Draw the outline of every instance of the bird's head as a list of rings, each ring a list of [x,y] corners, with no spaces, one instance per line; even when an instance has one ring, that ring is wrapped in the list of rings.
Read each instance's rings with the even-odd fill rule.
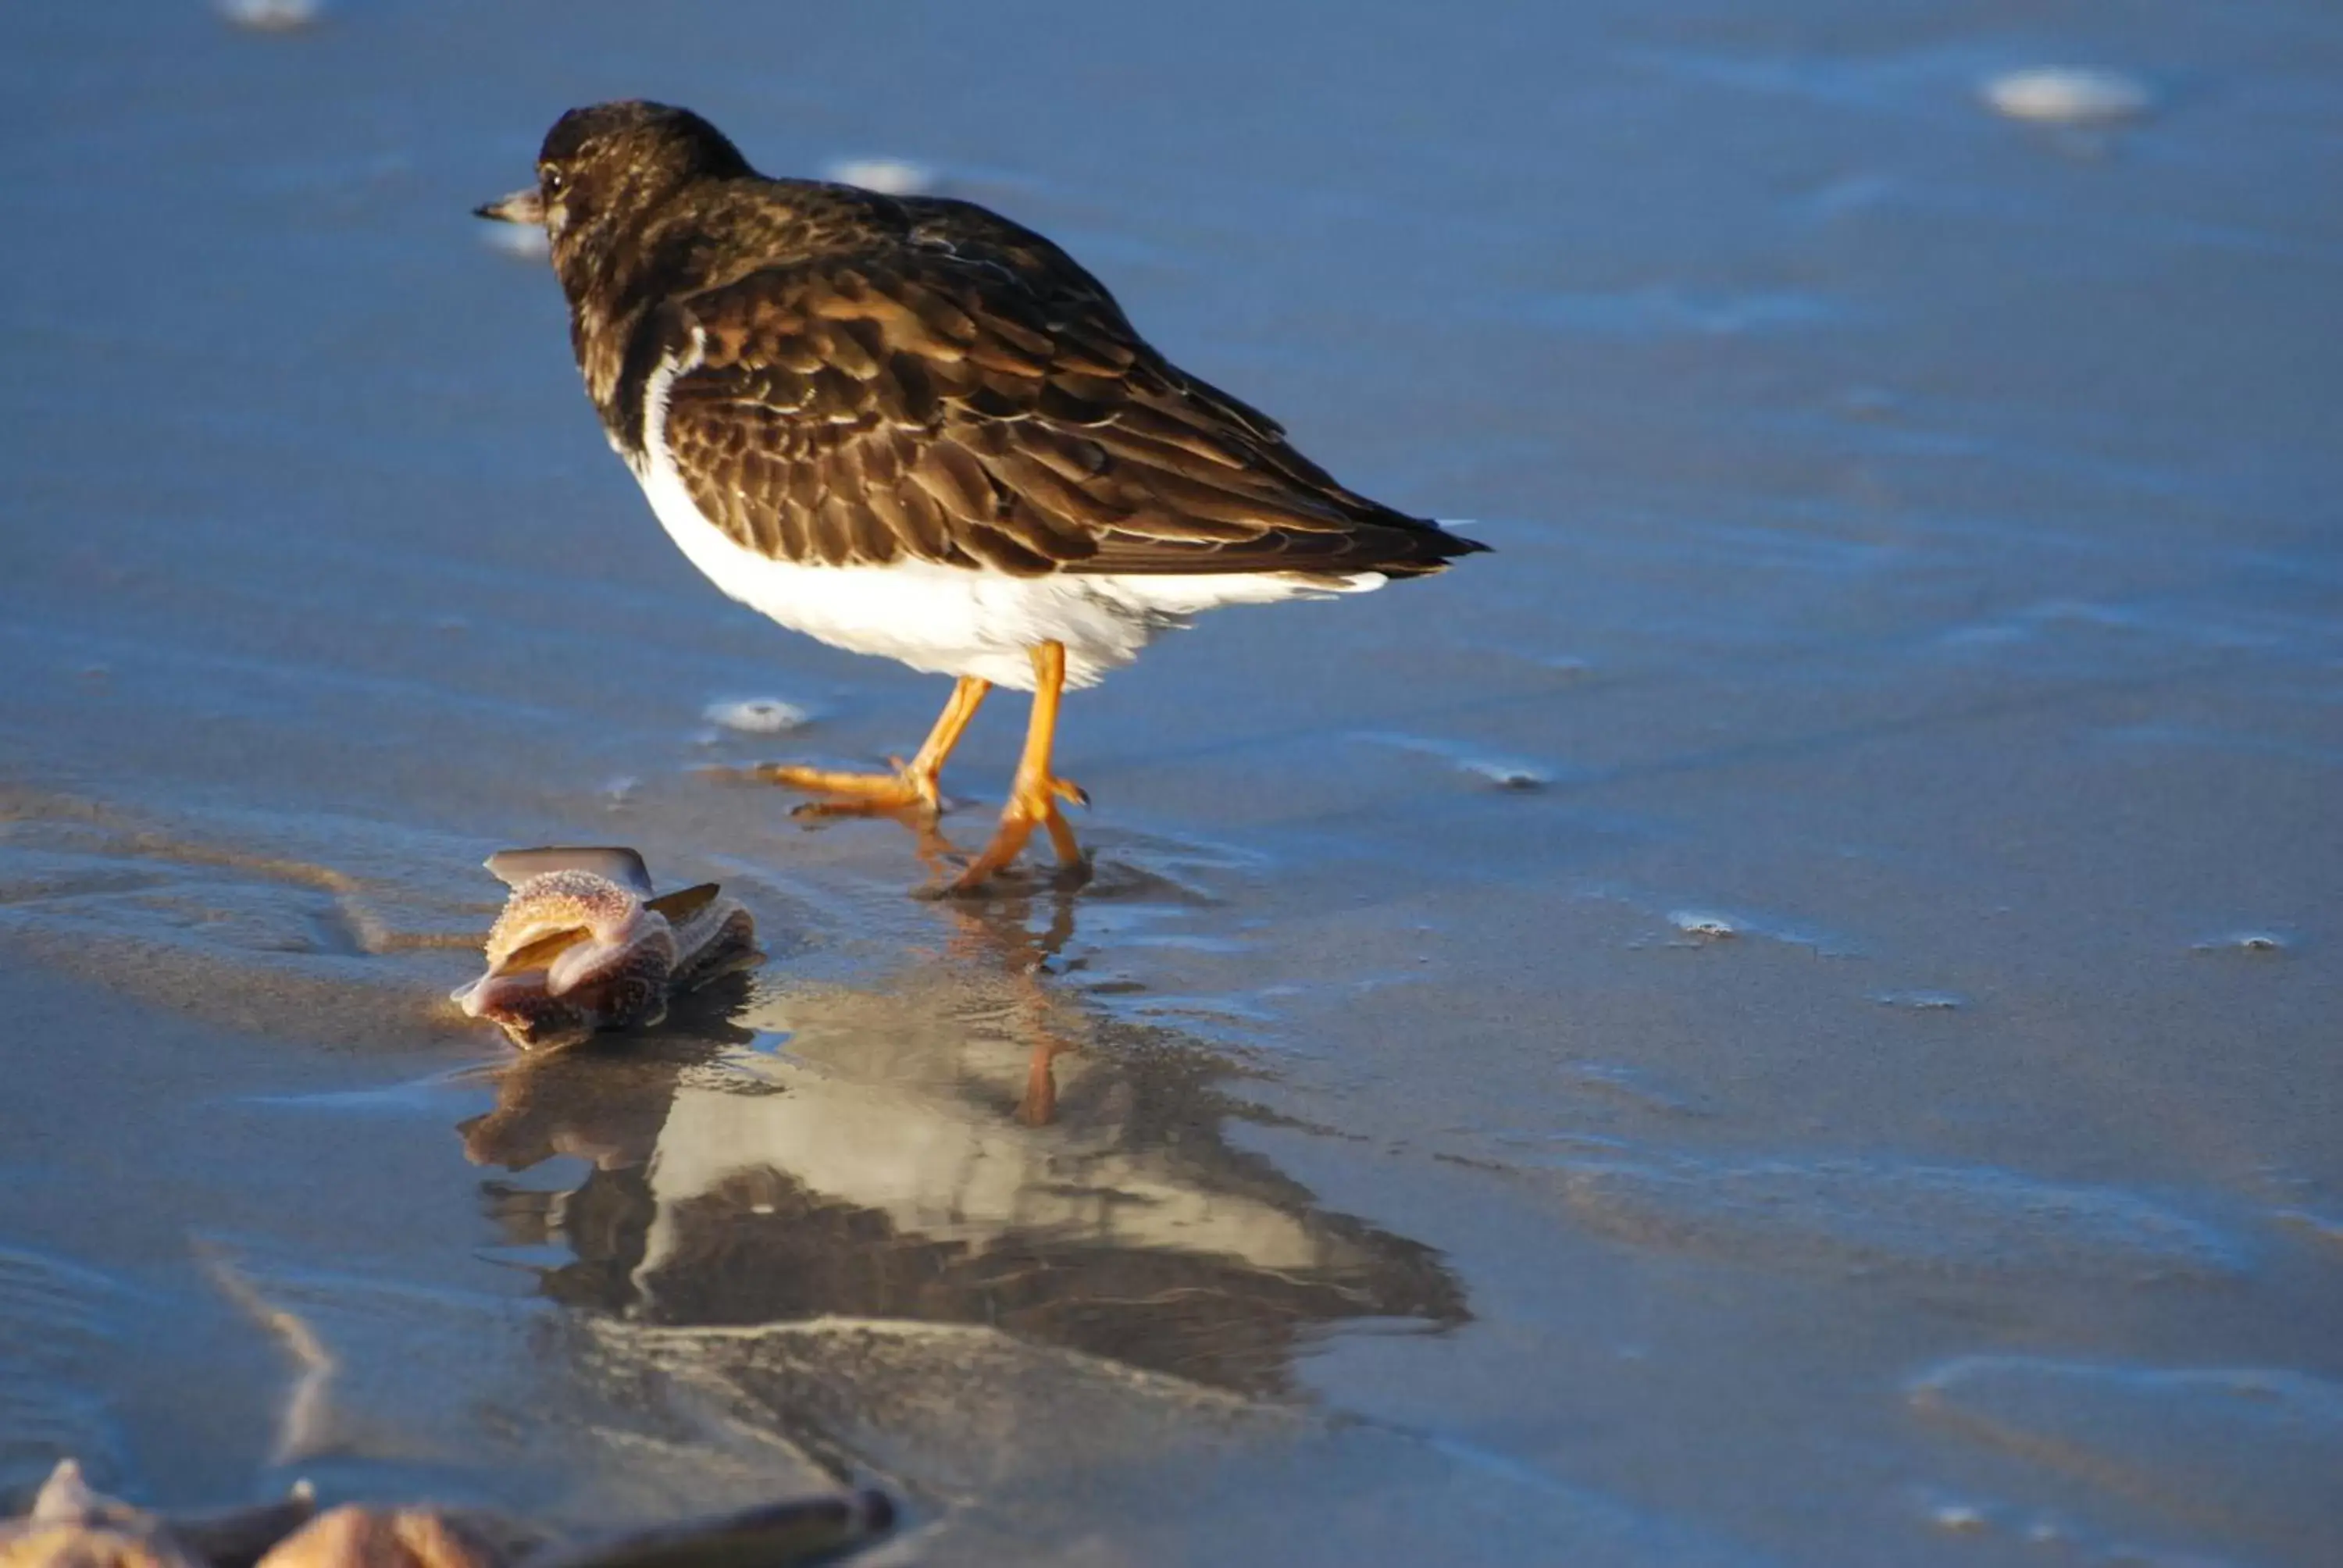
[[[688,110],[644,101],[623,101],[572,109],[560,117],[547,135],[538,157],[537,183],[474,210],[479,217],[546,228],[558,266],[565,252],[626,230],[664,199],[698,179],[738,177],[753,172],[736,147],[709,122]]]

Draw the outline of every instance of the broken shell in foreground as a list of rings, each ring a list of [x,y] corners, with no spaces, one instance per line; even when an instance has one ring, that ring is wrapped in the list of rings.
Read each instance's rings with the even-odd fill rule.
[[[499,851],[486,865],[513,890],[486,943],[488,971],[451,996],[468,1016],[495,1021],[523,1049],[546,1049],[578,1042],[599,1030],[647,1027],[661,1020],[672,996],[759,960],[753,920],[744,907],[710,882],[655,897],[648,869],[633,849],[604,847],[556,848]]]
[[[27,1517],[0,1521],[0,1568],[792,1568],[832,1561],[885,1534],[895,1522],[893,1503],[878,1491],[764,1504],[738,1513],[571,1542],[500,1517],[422,1506],[382,1507],[346,1504],[317,1516],[306,1483],[285,1502],[219,1514],[165,1516],[132,1507],[88,1488],[73,1460],[64,1460],[43,1488]]]
[[[0,1568],[249,1568],[280,1540],[308,1521],[315,1509],[306,1483],[282,1502],[219,1513],[167,1518],[100,1493],[87,1485],[75,1461],[61,1460],[36,1496],[28,1515],[0,1521]]]
[[[489,1538],[490,1533],[470,1519],[426,1507],[367,1507],[347,1503],[323,1513],[278,1544],[261,1560],[266,1568],[499,1568],[511,1559]]]

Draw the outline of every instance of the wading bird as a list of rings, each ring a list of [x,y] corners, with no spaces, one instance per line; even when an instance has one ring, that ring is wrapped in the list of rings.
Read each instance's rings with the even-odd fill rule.
[[[1106,288],[1051,242],[977,205],[757,175],[729,140],[695,113],[641,101],[572,109],[544,138],[534,185],[478,210],[479,216],[545,226],[587,389],[610,439],[683,554],[729,595],[820,641],[958,678],[942,715],[913,759],[881,775],[781,767],[767,775],[820,797],[823,810],[938,811],[940,769],[991,686],[1033,692],[1028,739],[996,834],[953,886],[970,890],[1011,863],[1040,826],[1065,864],[1083,862],[1060,803],[1088,799],[1053,769],[1060,695],[1132,659],[1156,633],[1220,606],[1365,589],[1435,572],[1482,546],[1349,490],[1294,449],[1274,421],[1172,365],[1139,336]]]

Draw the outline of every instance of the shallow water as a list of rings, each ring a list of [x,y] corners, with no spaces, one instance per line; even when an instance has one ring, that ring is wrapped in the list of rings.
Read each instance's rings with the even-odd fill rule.
[[[2312,4],[2081,11],[1600,5],[1440,20],[1399,7],[794,12],[348,2],[261,32],[200,7],[16,7],[0,16],[0,184],[15,203],[0,306],[0,988],[14,1018],[0,1101],[0,1492],[70,1450],[133,1496],[216,1503],[315,1475],[327,1493],[426,1493],[587,1521],[667,1514],[859,1476],[907,1496],[920,1562],[2315,1563],[2343,1556],[2343,1073],[2331,1045],[2343,985],[2343,552],[2338,546],[2343,25]],[[464,215],[517,182],[559,107],[626,93],[692,103],[776,170],[892,162],[1061,237],[1175,357],[1283,417],[1304,448],[1373,495],[1470,523],[1500,554],[1369,598],[1223,615],[1071,705],[1061,760],[1092,793],[1096,882],[937,903],[910,836],[887,822],[808,828],[720,769],[782,755],[863,762],[917,742],[941,684],[790,638],[718,598],[661,538],[578,397],[553,283]],[[487,851],[559,840],[638,844],[664,881],[719,878],[758,912],[772,961],[630,1050],[525,1062],[442,1006],[497,903]],[[2066,126],[1996,116],[1980,85],[2043,65],[2112,68],[2151,90],[2137,119]],[[1004,701],[955,762],[950,836],[980,843],[1018,736]]]

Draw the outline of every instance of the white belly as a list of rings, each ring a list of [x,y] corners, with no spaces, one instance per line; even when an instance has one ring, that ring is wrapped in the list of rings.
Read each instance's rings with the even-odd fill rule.
[[[646,433],[649,461],[635,471],[654,512],[685,556],[723,591],[785,626],[849,651],[889,657],[921,671],[980,678],[1007,689],[1031,690],[1035,683],[1027,650],[1048,640],[1065,646],[1068,686],[1083,688],[1133,659],[1159,630],[1182,626],[1199,611],[1230,604],[1260,603],[1378,588],[1387,579],[1380,573],[1355,574],[1336,586],[1282,573],[1108,576],[1060,573],[1035,578],[924,562],[850,567],[805,566],[772,559],[737,543],[700,514],[675,470],[663,441],[664,388],[672,370],[653,377]]]

